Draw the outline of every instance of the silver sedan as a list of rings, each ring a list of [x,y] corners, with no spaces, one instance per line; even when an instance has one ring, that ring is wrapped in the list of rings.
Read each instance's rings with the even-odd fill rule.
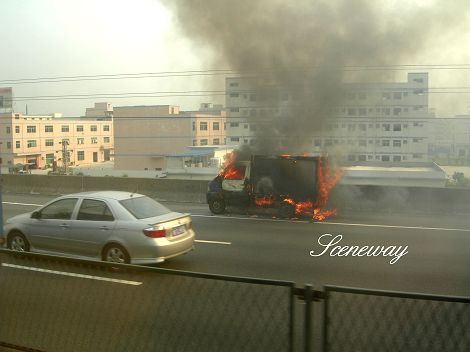
[[[116,191],[100,191],[98,192],[83,192],[59,197],[49,202],[35,211],[13,217],[6,221],[4,231],[7,247],[11,250],[36,252],[121,263],[144,264],[159,263],[165,260],[191,251],[194,247],[195,236],[190,215],[174,212],[149,197],[140,194]]]

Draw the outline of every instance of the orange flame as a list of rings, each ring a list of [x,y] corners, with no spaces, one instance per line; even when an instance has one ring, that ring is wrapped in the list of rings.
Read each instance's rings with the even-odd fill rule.
[[[321,208],[327,203],[330,191],[340,180],[344,173],[341,169],[336,170],[333,172],[325,158],[320,158],[317,169],[317,189],[318,193],[316,201],[295,202],[292,198],[287,198],[282,201],[294,205],[295,209],[295,214],[298,216],[310,216],[311,214],[312,219],[319,221],[323,221],[327,218],[336,214],[338,210],[334,209],[325,210]]]
[[[271,198],[256,198],[255,200],[255,204],[258,206],[265,206],[272,205],[274,202],[275,201]]]
[[[229,168],[225,169],[222,175],[224,179],[231,180],[242,180],[244,177],[244,169],[232,167],[227,167]]]

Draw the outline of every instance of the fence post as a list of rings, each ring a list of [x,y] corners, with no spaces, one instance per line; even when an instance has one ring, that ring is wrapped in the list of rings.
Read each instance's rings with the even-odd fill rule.
[[[311,343],[312,321],[312,306],[313,298],[312,289],[312,285],[309,284],[305,286],[305,320],[304,325],[305,329],[304,334],[304,352],[311,352]]]

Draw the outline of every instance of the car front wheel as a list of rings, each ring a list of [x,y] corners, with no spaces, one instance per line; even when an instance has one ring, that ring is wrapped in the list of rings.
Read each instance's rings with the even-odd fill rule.
[[[223,214],[225,211],[225,204],[224,200],[220,199],[216,199],[209,203],[209,207],[212,213],[217,214]]]
[[[124,247],[121,246],[117,244],[110,244],[105,247],[103,251],[103,261],[124,264],[129,264],[130,262],[130,256]]]
[[[8,237],[7,245],[9,249],[16,251],[24,252],[28,252],[30,248],[29,242],[21,232],[12,232]]]

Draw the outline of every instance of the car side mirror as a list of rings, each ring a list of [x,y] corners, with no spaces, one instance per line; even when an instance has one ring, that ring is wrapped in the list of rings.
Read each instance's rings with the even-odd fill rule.
[[[31,218],[38,219],[42,218],[41,217],[41,213],[39,211],[35,211],[31,214]]]

